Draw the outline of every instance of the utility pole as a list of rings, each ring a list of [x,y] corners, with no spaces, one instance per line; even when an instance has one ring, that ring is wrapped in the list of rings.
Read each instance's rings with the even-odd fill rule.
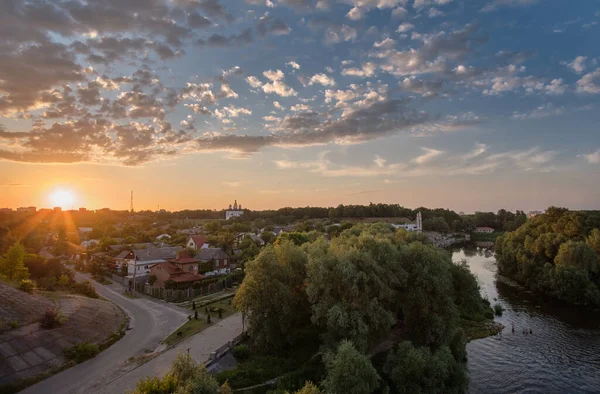
[[[131,190],[130,207],[130,212],[133,213],[134,213],[133,195],[133,190]]]
[[[134,261],[134,266],[133,283],[132,294],[133,296],[135,292],[136,282],[137,262],[137,258],[134,252],[132,251],[134,254],[133,258],[134,256],[133,263]]]

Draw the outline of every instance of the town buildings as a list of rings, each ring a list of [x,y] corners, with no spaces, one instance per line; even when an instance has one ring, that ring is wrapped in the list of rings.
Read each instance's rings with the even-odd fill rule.
[[[494,231],[494,229],[490,227],[476,227],[475,232],[478,233],[493,233]]]

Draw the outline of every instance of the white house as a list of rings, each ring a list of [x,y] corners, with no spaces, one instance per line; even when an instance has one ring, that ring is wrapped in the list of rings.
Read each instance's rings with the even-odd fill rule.
[[[417,213],[416,221],[415,223],[397,224],[392,224],[392,225],[395,229],[402,228],[407,231],[410,232],[422,232],[422,217],[420,212]]]
[[[153,265],[177,258],[177,253],[181,252],[183,248],[179,246],[175,247],[150,247],[142,249],[130,250],[124,250],[115,258],[117,267],[124,265],[128,267],[127,272],[127,276],[133,276],[131,275],[142,276],[150,274],[150,269]]]
[[[235,200],[233,206],[230,203],[229,208],[225,211],[226,219],[227,220],[232,219],[230,218],[238,217],[242,216],[244,212],[242,208],[241,203],[238,207],[237,200]]]
[[[476,227],[475,232],[478,233],[493,233],[494,231],[494,229],[490,227]]]

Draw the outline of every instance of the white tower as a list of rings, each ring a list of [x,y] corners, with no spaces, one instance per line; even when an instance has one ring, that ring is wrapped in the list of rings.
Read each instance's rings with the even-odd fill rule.
[[[422,232],[422,216],[420,210],[417,214],[416,221],[417,228],[417,232]]]

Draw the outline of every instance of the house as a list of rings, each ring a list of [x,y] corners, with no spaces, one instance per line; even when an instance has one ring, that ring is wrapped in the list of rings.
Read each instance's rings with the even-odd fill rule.
[[[174,247],[157,247],[153,246],[148,248],[123,250],[115,259],[119,268],[123,265],[127,265],[127,276],[133,276],[131,275],[141,276],[149,274],[152,266],[156,264],[165,262],[176,258],[178,253],[184,249],[180,246]]]
[[[543,214],[543,212],[541,211],[529,211],[527,215],[527,218],[530,219],[536,216]]]
[[[54,256],[49,250],[51,248],[47,247],[43,247],[38,254],[42,257],[46,259],[50,259],[55,257]]]
[[[170,239],[172,237],[168,234],[164,233],[165,234],[162,234],[156,237],[157,242],[158,241],[161,241],[166,239]]]
[[[79,237],[82,239],[86,239],[93,230],[93,228],[89,227],[79,227],[78,230]]]
[[[167,282],[173,282],[176,289],[179,288],[187,288],[192,284],[206,278],[202,275],[200,275],[195,272],[190,272],[182,269],[180,265],[170,261],[164,262],[153,265],[150,269],[150,275],[156,276],[156,280],[153,284],[154,287],[164,288]]]
[[[206,243],[206,239],[204,235],[194,235],[196,236],[191,236],[189,237],[187,242],[186,243],[186,248],[191,249],[197,250],[205,248],[207,248],[210,246]]]
[[[198,227],[191,227],[193,228],[181,229],[177,230],[177,234],[190,235],[197,235],[201,233],[201,229]]]
[[[28,207],[21,207],[17,208],[17,212],[36,212],[36,207],[34,206],[30,206]]]
[[[185,272],[191,272],[197,274],[198,272],[198,264],[201,263],[201,260],[189,256],[185,250],[184,250],[174,259],[167,261],[174,264]]]
[[[396,224],[392,224],[392,226],[396,229],[402,228],[407,231],[410,232],[422,232],[422,217],[420,212],[417,213],[417,214],[415,223]]]
[[[478,233],[493,233],[494,231],[494,229],[490,227],[476,227],[475,232]]]
[[[93,239],[89,240],[81,241],[80,246],[87,249],[95,246],[99,244],[100,242],[100,240],[96,239]]]
[[[220,248],[204,248],[194,257],[195,259],[205,263],[208,262],[212,263],[215,270],[204,273],[205,276],[209,276],[220,275],[229,273],[231,269],[236,268],[232,266],[230,257]]]
[[[240,203],[239,207],[236,199],[232,207],[231,203],[226,211],[225,210],[226,220],[233,218],[242,216],[244,212]]]
[[[261,237],[255,234],[250,232],[245,232],[247,233],[239,233],[237,234],[235,239],[236,245],[238,245],[247,237],[249,237],[254,241],[260,246],[264,246],[265,242]]]

